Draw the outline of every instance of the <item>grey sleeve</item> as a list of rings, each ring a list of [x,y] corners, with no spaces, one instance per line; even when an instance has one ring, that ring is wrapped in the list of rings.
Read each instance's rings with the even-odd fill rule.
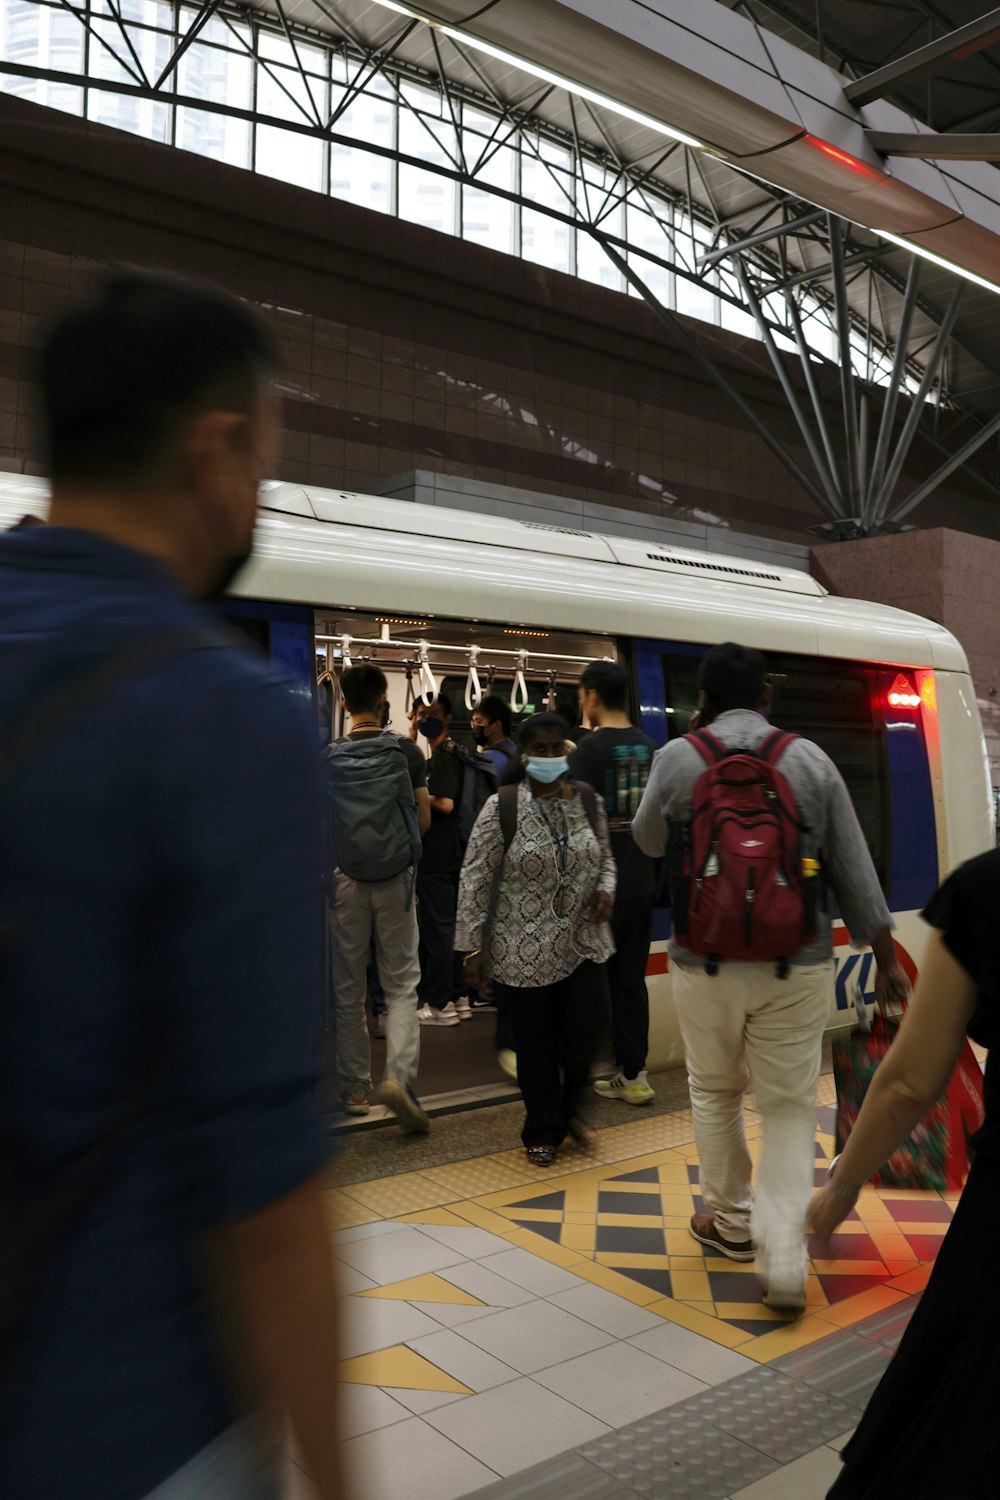
[[[639,849],[648,856],[660,857],[666,852],[668,837],[668,820],[679,815],[671,806],[677,799],[677,781],[678,757],[686,748],[680,740],[659,748],[654,755],[649,778],[639,807],[632,822],[632,835]]]
[[[833,889],[841,915],[850,933],[853,945],[859,948],[868,945],[878,932],[895,925],[881,888],[870,853],[845,784],[832,761],[826,758],[827,793],[826,824],[822,841],[824,872]]]

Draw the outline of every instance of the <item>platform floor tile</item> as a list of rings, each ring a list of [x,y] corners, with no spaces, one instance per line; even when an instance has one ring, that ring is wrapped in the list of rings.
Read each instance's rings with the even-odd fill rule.
[[[821,1500],[838,1468],[838,1452],[898,1344],[951,1219],[955,1195],[866,1190],[835,1238],[832,1259],[810,1261],[806,1314],[796,1321],[763,1307],[753,1264],[735,1263],[691,1238],[687,1221],[703,1203],[690,1114],[630,1122],[602,1132],[593,1157],[569,1150],[549,1173],[531,1169],[518,1153],[356,1185],[330,1197],[331,1251],[340,1268],[343,1309],[346,1455],[354,1494],[406,1493],[407,1500],[571,1500]],[[820,1182],[833,1152],[834,1114],[826,1085],[818,1108],[815,1169]],[[755,1160],[761,1147],[761,1121],[747,1111],[748,1143]],[[303,1494],[300,1458],[295,1491]]]

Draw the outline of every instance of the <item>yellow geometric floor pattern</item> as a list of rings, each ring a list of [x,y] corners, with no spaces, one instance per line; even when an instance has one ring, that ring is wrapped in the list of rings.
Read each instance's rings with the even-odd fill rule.
[[[762,1363],[817,1341],[923,1289],[950,1219],[957,1196],[866,1188],[834,1241],[837,1259],[810,1261],[806,1313],[796,1321],[763,1306],[752,1264],[734,1262],[690,1238],[687,1222],[701,1204],[690,1111],[602,1130],[592,1156],[566,1150],[555,1169],[538,1170],[518,1151],[344,1188],[327,1195],[331,1229],[386,1219],[399,1223],[469,1225],[481,1228],[659,1316]],[[403,1345],[344,1362],[341,1375],[350,1382],[414,1390],[466,1393],[466,1387]],[[473,1305],[479,1300],[450,1283],[446,1273],[421,1276],[356,1294],[361,1297]],[[831,1080],[822,1079],[816,1141],[816,1177],[821,1182],[834,1150]],[[760,1118],[748,1110],[747,1142],[756,1160],[761,1136]]]

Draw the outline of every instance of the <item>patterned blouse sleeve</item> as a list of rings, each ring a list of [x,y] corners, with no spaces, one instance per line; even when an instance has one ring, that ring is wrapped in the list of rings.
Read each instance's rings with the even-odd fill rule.
[[[494,795],[485,804],[472,830],[461,871],[454,944],[457,952],[469,952],[481,946],[490,909],[496,874],[504,855],[502,830],[500,825],[498,796]]]
[[[598,796],[596,802],[598,840],[601,847],[602,857],[601,868],[598,880],[597,889],[614,897],[617,886],[617,867],[612,851],[604,799]]]

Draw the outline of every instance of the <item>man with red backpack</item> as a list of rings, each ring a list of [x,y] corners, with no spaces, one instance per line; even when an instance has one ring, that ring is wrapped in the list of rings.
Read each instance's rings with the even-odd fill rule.
[[[636,842],[648,855],[669,857],[673,930],[670,952],[673,996],[684,1041],[705,1210],[691,1217],[692,1237],[736,1261],[756,1260],[767,1306],[799,1313],[805,1305],[806,1269],[804,1217],[813,1186],[816,1087],[832,985],[832,926],[820,893],[828,886],[856,947],[871,945],[877,964],[877,994],[887,1002],[907,995],[909,986],[894,951],[890,913],[846,787],[830,757],[814,743],[770,727],[771,690],[760,653],[729,642],[708,652],[699,671],[699,729],[659,749],[632,831]],[[743,1121],[743,1098],[750,1081],[763,1119],[763,1151],[754,1195]]]

